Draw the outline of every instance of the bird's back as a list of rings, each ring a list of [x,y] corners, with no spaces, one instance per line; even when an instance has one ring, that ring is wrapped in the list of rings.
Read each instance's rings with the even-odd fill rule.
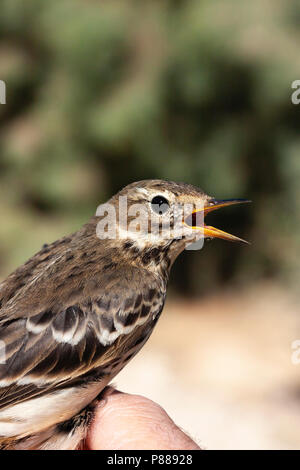
[[[0,365],[0,435],[3,441],[21,439],[69,419],[94,399],[110,381],[138,351],[149,337],[163,307],[166,286],[164,280],[141,267],[122,261],[121,253],[96,237],[94,220],[78,232],[44,247],[26,263],[9,276],[0,286],[0,340],[5,346],[5,363]]]

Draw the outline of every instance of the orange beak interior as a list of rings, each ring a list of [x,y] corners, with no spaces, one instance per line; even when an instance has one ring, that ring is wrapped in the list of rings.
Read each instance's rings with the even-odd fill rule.
[[[243,203],[248,203],[252,201],[241,199],[232,199],[230,200],[212,200],[209,205],[202,209],[193,211],[185,220],[185,224],[186,224],[196,230],[201,230],[205,238],[220,238],[225,240],[246,243],[248,244],[249,242],[229,233],[223,231],[214,227],[205,225],[203,219],[207,214],[220,208]]]

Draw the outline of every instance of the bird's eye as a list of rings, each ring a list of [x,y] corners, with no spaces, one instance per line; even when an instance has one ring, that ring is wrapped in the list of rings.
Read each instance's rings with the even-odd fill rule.
[[[168,211],[169,207],[169,203],[167,199],[165,197],[161,196],[156,196],[152,199],[151,203],[151,207],[154,212],[160,215],[162,215]]]

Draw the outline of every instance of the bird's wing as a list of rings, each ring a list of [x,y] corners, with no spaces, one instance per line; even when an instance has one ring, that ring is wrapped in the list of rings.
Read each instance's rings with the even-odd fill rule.
[[[139,345],[143,344],[152,330],[153,322],[162,309],[163,296],[161,292],[161,286],[153,275],[141,283],[140,270],[132,270],[129,275],[121,271],[102,277],[101,282],[95,282],[93,289],[86,290],[90,295],[81,296],[78,302],[67,301],[72,295],[66,296],[63,302],[58,296],[57,303],[38,310],[34,303],[34,314],[29,310],[30,302],[26,301],[27,311],[3,316],[0,323],[0,409],[43,394],[61,387],[68,387],[77,382],[84,383],[91,378],[96,379],[111,374],[111,370],[126,356],[133,356]],[[13,310],[23,309],[24,305],[16,300]]]

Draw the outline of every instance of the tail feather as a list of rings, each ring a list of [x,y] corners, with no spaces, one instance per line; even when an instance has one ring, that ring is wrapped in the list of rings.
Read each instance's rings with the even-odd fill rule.
[[[72,418],[68,420],[53,426],[35,434],[19,439],[17,437],[0,439],[0,450],[79,450],[84,448],[84,443],[90,423],[93,418],[94,410],[97,403],[96,400],[91,404],[89,405]]]

